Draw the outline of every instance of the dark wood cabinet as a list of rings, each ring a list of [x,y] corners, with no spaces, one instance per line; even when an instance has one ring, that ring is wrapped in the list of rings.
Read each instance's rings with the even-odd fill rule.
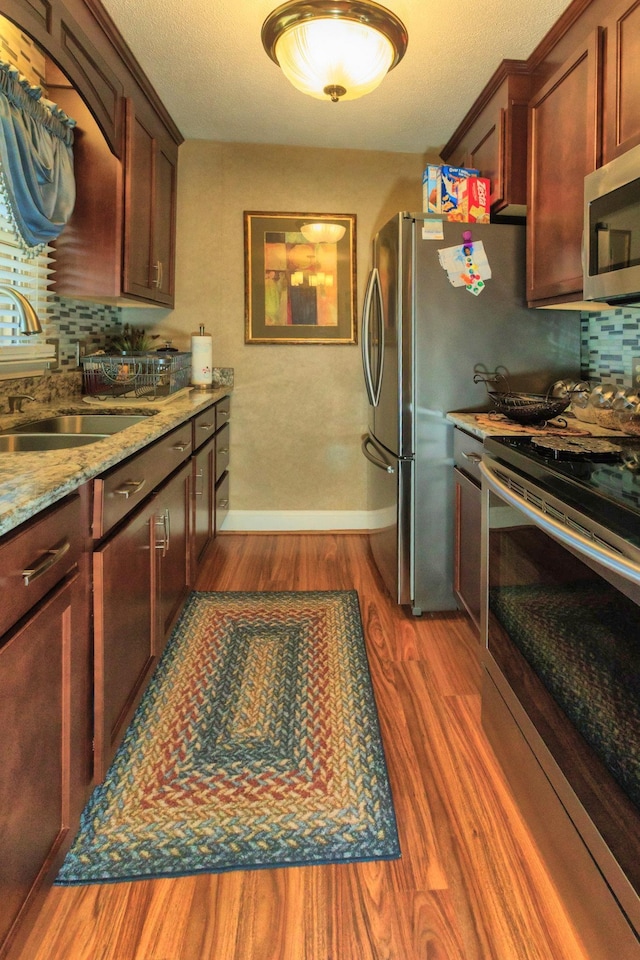
[[[74,151],[77,197],[73,216],[54,245],[56,262],[55,292],[62,296],[91,299],[101,302],[138,301],[169,307],[174,306],[176,179],[178,148],[183,139],[111,20],[98,0],[50,0],[42,4],[27,0],[8,0],[3,12],[34,39],[47,55],[46,83],[56,102],[77,121]]]
[[[454,434],[454,547],[454,593],[460,606],[469,614],[476,632],[480,633],[481,591],[481,495],[479,465],[482,456],[483,442],[456,428]]]
[[[169,631],[186,594],[189,580],[189,525],[192,428],[188,421],[94,481],[93,516],[93,535],[97,542],[93,554],[94,633],[95,773],[98,782],[103,779],[164,646]]]
[[[208,545],[219,530],[229,508],[230,413],[231,396],[226,396],[193,420],[195,454],[193,458],[192,507],[192,582],[195,582],[199,566]]]
[[[527,234],[527,299],[531,305],[579,300],[582,292],[582,259],[583,187],[584,177],[596,168],[600,160],[600,151],[601,31],[597,30],[575,51],[534,96],[530,104],[530,123],[529,188]]]
[[[152,504],[136,512],[109,541],[94,551],[94,676],[95,724],[94,743],[96,780],[102,780],[126,729],[155,660],[153,620],[156,573],[154,561],[155,533],[155,510]]]
[[[138,115],[132,102],[128,100],[125,145],[125,200],[123,293],[167,306],[174,306],[175,223],[177,152],[161,135],[161,131]]]
[[[205,445],[199,448],[193,458],[192,496],[193,500],[192,519],[192,557],[193,571],[197,571],[206,549],[214,534],[214,519],[215,503],[214,499],[215,479],[215,458],[216,440],[212,437]]]
[[[191,465],[186,463],[127,519],[106,542],[94,550],[95,744],[96,780],[103,779],[160,655],[188,590],[188,515]]]
[[[87,597],[88,591],[86,556],[83,545],[87,535],[87,517],[77,495],[4,538],[0,547],[1,565],[8,582],[20,579],[23,594],[31,598],[32,606],[25,611],[22,603],[3,603],[5,619],[9,611],[12,624],[0,637],[0,808],[2,815],[0,870],[0,958],[17,948],[29,929],[26,921],[34,915],[57,871],[74,833],[92,784],[91,659]],[[11,598],[3,592],[6,601],[20,593],[17,583],[11,587]]]
[[[603,162],[607,162],[640,143],[640,0],[626,1],[604,24],[606,69],[604,87],[603,120]]]
[[[155,648],[156,657],[161,654],[188,592],[190,577],[190,520],[192,464],[187,462],[160,490],[155,498],[154,525],[155,535],[154,552],[157,565],[157,610]]]
[[[525,61],[504,60],[442,151],[442,157],[447,163],[474,168],[491,181],[491,209],[493,215],[523,216],[526,212],[527,176],[527,145],[528,103],[531,92],[531,78]]]

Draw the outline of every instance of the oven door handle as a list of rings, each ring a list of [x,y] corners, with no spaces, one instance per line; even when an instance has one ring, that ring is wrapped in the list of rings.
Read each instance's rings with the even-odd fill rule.
[[[577,532],[570,529],[516,494],[491,471],[484,461],[478,465],[482,476],[490,490],[521,512],[552,537],[562,544],[571,548],[588,558],[636,585],[640,585],[640,566],[617,552],[593,541]]]

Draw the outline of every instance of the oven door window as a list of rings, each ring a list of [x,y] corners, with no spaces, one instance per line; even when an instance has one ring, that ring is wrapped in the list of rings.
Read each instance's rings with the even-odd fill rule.
[[[640,835],[640,589],[622,581],[557,542],[517,510],[493,493],[489,494],[488,645],[490,653],[587,811],[640,886],[640,868],[637,861]],[[630,831],[635,829],[636,843],[629,843]]]

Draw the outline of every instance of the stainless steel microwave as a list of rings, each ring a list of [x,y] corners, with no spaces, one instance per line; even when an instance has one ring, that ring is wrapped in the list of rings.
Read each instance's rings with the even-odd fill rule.
[[[584,299],[615,304],[640,304],[640,146],[637,146],[588,175],[584,182]]]

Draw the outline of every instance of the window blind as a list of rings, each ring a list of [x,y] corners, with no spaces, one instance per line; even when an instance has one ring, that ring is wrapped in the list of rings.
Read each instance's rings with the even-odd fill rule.
[[[37,368],[43,368],[47,365],[42,362],[55,357],[55,348],[46,342],[46,328],[50,311],[49,301],[50,297],[49,288],[52,282],[50,275],[53,271],[51,251],[48,246],[35,256],[27,258],[0,206],[0,377],[5,373],[33,372]],[[20,332],[20,318],[14,302],[3,294],[2,285],[11,286],[24,295],[35,309],[43,328],[43,334],[28,337]]]

